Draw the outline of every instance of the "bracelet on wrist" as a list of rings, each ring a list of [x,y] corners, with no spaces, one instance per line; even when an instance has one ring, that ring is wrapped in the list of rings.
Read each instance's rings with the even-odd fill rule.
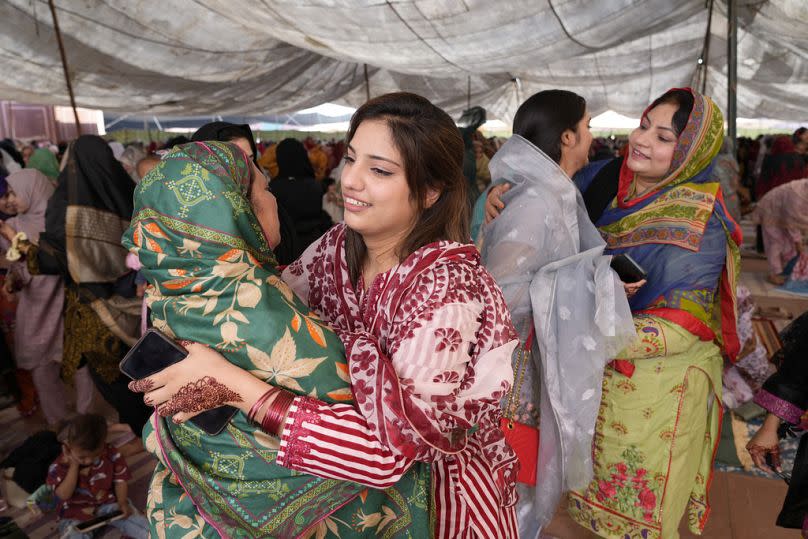
[[[11,241],[11,245],[6,253],[6,260],[13,262],[20,260],[23,256],[23,252],[27,252],[27,248],[28,240],[27,235],[23,232],[17,232]]]
[[[280,390],[277,396],[268,408],[261,423],[261,427],[267,434],[278,435],[278,430],[283,422],[290,407],[296,396],[296,395],[288,391]]]
[[[255,419],[264,405],[270,398],[271,396],[281,390],[275,387],[272,387],[267,391],[260,397],[256,401],[250,409],[247,415],[249,422],[257,423]]]

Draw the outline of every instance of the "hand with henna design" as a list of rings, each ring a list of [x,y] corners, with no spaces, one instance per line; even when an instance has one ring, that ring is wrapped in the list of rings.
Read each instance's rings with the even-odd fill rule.
[[[205,376],[199,380],[187,384],[179,389],[168,401],[157,408],[157,412],[163,417],[172,416],[181,412],[188,414],[193,414],[216,408],[226,404],[242,402],[242,397],[211,376]]]
[[[265,395],[271,386],[228,361],[221,354],[210,348],[200,344],[182,342],[189,354],[186,358],[149,377],[131,382],[128,387],[131,391],[144,393],[144,403],[155,408],[158,414],[164,417],[172,416],[174,423],[185,422],[199,413],[225,405],[236,407],[246,414],[261,396]],[[268,401],[270,406],[274,398]]]
[[[145,393],[144,402],[149,406],[155,407],[161,416],[182,416],[174,419],[188,419],[201,412],[225,405],[236,406],[244,401],[242,397],[234,388],[238,386],[229,381],[238,378],[238,369],[219,354],[203,345],[188,343],[186,347],[190,353],[188,357],[147,378],[133,381],[128,385],[131,391]]]
[[[774,466],[775,471],[779,471],[780,467],[780,450],[778,432],[780,420],[776,415],[769,413],[758,431],[750,441],[746,447],[755,465],[760,469],[769,472],[773,471],[766,462],[766,458],[770,455],[772,465]]]

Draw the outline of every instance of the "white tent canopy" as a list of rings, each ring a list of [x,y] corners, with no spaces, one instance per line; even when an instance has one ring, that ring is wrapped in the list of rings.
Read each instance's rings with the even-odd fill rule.
[[[519,101],[538,90],[555,87],[573,90],[586,97],[593,115],[609,109],[636,118],[650,100],[670,87],[694,84],[705,40],[710,0],[500,0],[308,0],[256,1],[250,0],[55,0],[78,105],[123,113],[190,115],[276,113],[294,111],[329,101],[358,107],[370,95],[401,89],[418,92],[454,113],[465,107],[470,84],[472,105],[483,105],[494,116],[509,122]],[[808,0],[738,0],[738,112],[739,116],[799,121],[808,118]],[[0,50],[3,65],[0,98],[63,105],[69,103],[48,3],[42,0],[8,0],[0,5]],[[726,97],[726,0],[714,0],[706,89],[724,109]]]

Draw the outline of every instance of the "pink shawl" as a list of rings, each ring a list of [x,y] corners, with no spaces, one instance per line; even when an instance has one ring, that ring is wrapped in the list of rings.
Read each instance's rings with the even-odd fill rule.
[[[780,228],[808,231],[808,178],[791,181],[775,188],[768,192],[758,203],[752,215],[753,221],[764,226],[772,226]]]
[[[33,243],[38,243],[39,234],[45,229],[45,217],[48,201],[54,191],[52,183],[46,176],[36,169],[25,169],[11,174],[7,178],[7,182],[16,195],[28,208],[25,213],[19,214],[5,221],[18,232],[24,232]]]
[[[64,294],[61,277],[50,275],[29,275],[24,260],[12,264],[9,270],[21,288],[18,293],[18,306],[16,311],[15,360],[19,368],[32,369],[52,361],[61,362],[63,346],[63,311]],[[45,228],[45,212],[54,188],[50,180],[36,169],[25,169],[8,175],[6,180],[21,202],[27,205],[29,209],[5,221],[18,232],[24,232],[32,242],[37,242],[40,234]],[[3,237],[2,246],[4,251],[8,244]]]

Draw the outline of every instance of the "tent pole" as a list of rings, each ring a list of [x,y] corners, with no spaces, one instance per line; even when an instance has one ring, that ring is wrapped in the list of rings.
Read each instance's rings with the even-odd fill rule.
[[[69,97],[75,120],[77,133],[79,137],[82,133],[81,125],[76,106],[74,94],[70,77],[68,65],[55,7],[53,0],[48,0],[53,22],[53,26],[58,45]]]
[[[728,25],[727,34],[728,52],[727,56],[728,60],[728,71],[727,120],[728,124],[727,135],[729,138],[732,155],[736,154],[736,141],[737,131],[736,127],[737,113],[737,5],[737,0],[727,0],[728,10]]]
[[[371,97],[370,96],[370,90],[369,81],[368,68],[366,62],[364,65],[364,77],[365,83],[366,97],[366,101],[370,101]]]
[[[711,39],[711,28],[713,9],[713,0],[709,0],[708,9],[708,19],[706,32],[701,59],[702,63],[700,66],[701,84],[700,90],[702,94],[706,94],[706,90],[709,61],[709,54]]]

